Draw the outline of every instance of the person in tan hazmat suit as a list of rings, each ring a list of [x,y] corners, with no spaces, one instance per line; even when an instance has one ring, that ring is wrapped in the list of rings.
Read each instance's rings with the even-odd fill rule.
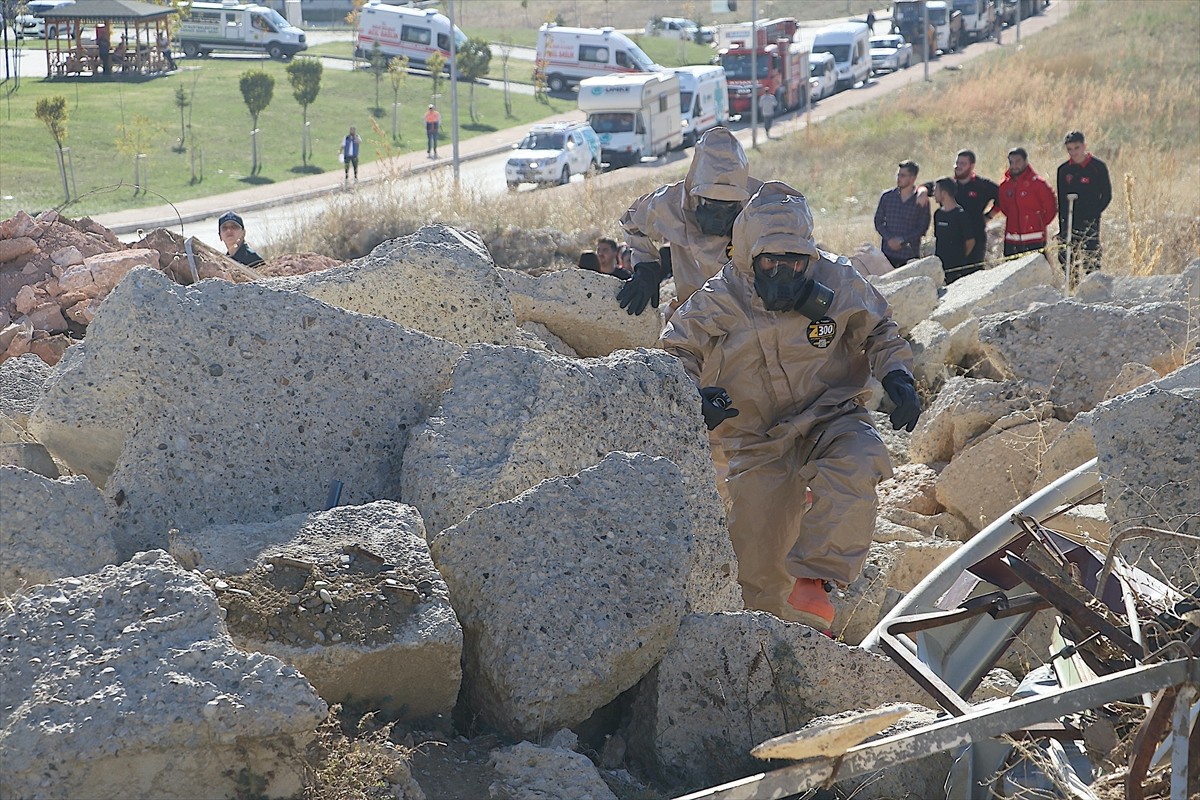
[[[816,248],[811,211],[803,194],[781,182],[767,182],[752,197],[732,228],[732,259],[681,306],[664,329],[660,344],[680,360],[700,388],[702,409],[707,426],[718,435],[728,460],[729,528],[746,606],[828,631],[835,612],[828,595],[834,584],[846,586],[858,575],[871,543],[877,508],[876,484],[892,474],[888,452],[863,403],[869,397],[868,374],[879,377],[894,406],[890,421],[894,428],[913,431],[922,408],[912,378],[912,352],[892,319],[889,304],[844,258]],[[806,488],[811,489],[811,508],[806,508]]]
[[[727,128],[718,127],[707,131],[697,144],[686,180],[666,185],[637,199],[622,217],[620,223],[633,253],[634,275],[620,290],[617,300],[627,313],[640,315],[648,305],[659,307],[659,286],[668,270],[660,254],[669,247],[671,271],[675,280],[678,304],[684,301],[727,262],[733,222],[749,198],[763,183],[750,176],[747,156],[741,145]]]

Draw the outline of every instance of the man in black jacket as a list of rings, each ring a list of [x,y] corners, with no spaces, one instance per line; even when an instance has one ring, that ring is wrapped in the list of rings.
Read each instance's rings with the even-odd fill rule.
[[[1106,165],[1087,151],[1083,132],[1072,131],[1063,138],[1069,159],[1058,167],[1057,188],[1059,215],[1060,264],[1066,267],[1066,232],[1070,228],[1072,260],[1081,266],[1084,273],[1100,269],[1101,248],[1100,243],[1100,218],[1112,199],[1112,188]],[[1068,223],[1069,198],[1072,194],[1076,196]]]
[[[994,213],[994,207],[998,197],[998,184],[975,173],[976,156],[973,151],[964,149],[957,152],[953,174],[957,185],[955,195],[956,201],[965,211],[972,224],[972,238],[974,242],[972,250],[964,264],[981,264],[985,259],[987,243],[986,222]],[[932,186],[928,189],[933,192]]]

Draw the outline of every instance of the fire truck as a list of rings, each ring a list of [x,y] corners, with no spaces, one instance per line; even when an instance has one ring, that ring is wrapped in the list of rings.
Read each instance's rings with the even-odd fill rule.
[[[718,35],[720,61],[725,70],[728,84],[730,114],[748,115],[751,110],[753,93],[774,95],[778,103],[777,114],[806,107],[809,101],[808,49],[792,40],[798,28],[795,18],[781,18],[759,23],[753,31],[750,23],[719,26]],[[758,74],[752,77],[752,59]]]

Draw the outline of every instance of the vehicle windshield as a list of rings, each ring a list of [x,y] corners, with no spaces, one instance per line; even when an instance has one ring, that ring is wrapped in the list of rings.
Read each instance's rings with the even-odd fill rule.
[[[747,80],[751,78],[751,54],[726,54],[721,57],[721,62],[729,79],[738,80]],[[768,76],[770,59],[766,54],[757,57],[757,77],[761,79]]]
[[[460,49],[468,42],[468,37],[455,25],[454,32],[456,49]]]
[[[928,15],[930,24],[937,26],[940,26],[946,23],[946,8],[930,8]]]
[[[842,45],[826,45],[814,45],[812,52],[817,53],[828,53],[834,56],[835,61],[841,63],[849,61],[850,55],[850,45],[846,44]]]
[[[881,37],[870,39],[871,48],[884,49],[896,49],[900,47],[902,41],[897,37]]]
[[[589,122],[591,126],[598,134],[630,132],[634,131],[634,113],[597,113],[589,116]]]
[[[893,8],[893,18],[895,22],[912,22],[918,20],[921,14],[921,10],[918,4],[914,3],[908,4],[903,4],[897,3]]]
[[[682,112],[686,114],[691,112],[692,108],[693,96],[693,92],[680,92],[680,107]]]
[[[653,60],[648,56],[635,44],[630,43],[628,50],[629,55],[635,66],[642,71],[651,72],[659,69]]]
[[[272,26],[272,30],[277,32],[289,26],[288,21],[272,8],[260,13],[267,21]]]
[[[524,139],[521,142],[518,149],[535,150],[560,150],[564,149],[565,141],[565,136],[563,133],[551,132],[541,132],[537,133],[531,133]]]

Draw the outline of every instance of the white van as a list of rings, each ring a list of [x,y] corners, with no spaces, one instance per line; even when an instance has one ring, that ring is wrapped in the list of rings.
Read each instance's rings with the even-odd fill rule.
[[[588,115],[588,122],[600,138],[603,161],[614,167],[638,164],[644,156],[660,156],[671,150],[682,147],[683,139],[680,123],[680,85],[678,75],[665,71],[654,73],[630,74],[585,79],[579,83],[579,109]]]
[[[828,26],[817,31],[813,38],[812,53],[828,53],[834,56],[837,72],[837,91],[849,88],[860,82],[864,83],[869,79],[871,70],[870,45],[870,28],[864,23],[848,22]]]
[[[810,98],[815,101],[829,97],[837,92],[838,87],[836,62],[832,54],[824,52],[820,53],[810,53]]]
[[[684,146],[693,146],[704,132],[716,126],[727,125],[729,121],[728,88],[725,69],[718,65],[697,65],[674,68],[673,72],[678,76],[680,87],[680,105]]]
[[[657,72],[661,70],[631,39],[609,27],[598,29],[566,27],[547,22],[539,28],[535,66],[535,79],[542,77],[551,91],[561,92],[587,78],[621,74]]]
[[[286,59],[307,48],[305,32],[289,23],[275,10],[260,5],[207,2],[193,2],[187,15],[182,18],[177,34],[183,54],[190,58],[207,55],[216,50],[242,52],[265,52],[278,61]]]
[[[14,22],[14,29],[17,37],[27,37],[57,39],[60,33],[71,34],[65,22],[55,21],[47,28],[42,15],[46,12],[64,5],[72,4],[75,0],[34,0],[25,5],[25,12],[16,16]],[[62,27],[60,32],[60,23]]]
[[[373,0],[360,8],[359,25],[355,54],[359,57],[368,57],[377,41],[383,53],[390,58],[407,56],[411,64],[425,64],[436,51],[448,60],[444,69],[449,70],[451,25],[449,18],[433,9],[419,9],[389,5]],[[467,37],[456,25],[453,30],[456,50],[466,44]]]

